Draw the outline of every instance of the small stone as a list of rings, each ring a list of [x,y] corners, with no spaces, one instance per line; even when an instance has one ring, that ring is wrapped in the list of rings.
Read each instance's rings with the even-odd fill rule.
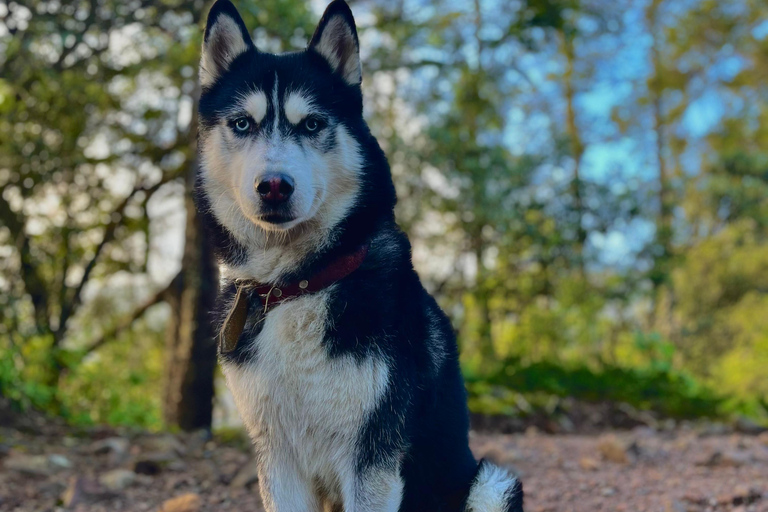
[[[64,492],[67,486],[62,482],[49,479],[35,486],[35,491],[38,496],[44,496],[53,498],[58,497]],[[2,510],[1,506],[0,510]]]
[[[142,444],[145,452],[160,454],[164,457],[184,456],[187,452],[186,448],[177,437],[170,434],[163,435],[146,438]]]
[[[122,458],[123,455],[127,454],[130,446],[129,440],[121,437],[111,437],[96,442],[91,445],[90,450],[97,455],[104,455],[108,454],[115,458]]]
[[[767,428],[744,416],[741,416],[737,418],[734,426],[736,431],[746,434],[751,435],[757,435],[766,432],[768,432],[768,428]]]
[[[133,469],[136,474],[156,475],[167,469],[173,471],[184,470],[185,464],[179,460],[175,453],[164,451],[157,453],[149,453],[140,457],[135,460]]]
[[[598,442],[597,448],[602,455],[604,459],[616,463],[624,464],[629,462],[626,447],[613,435],[609,435],[601,438]]]
[[[703,496],[699,494],[691,492],[687,492],[683,497],[683,500],[693,504],[702,505],[706,503],[707,499]]]
[[[762,497],[761,491],[756,488],[753,488],[746,485],[737,485],[731,492],[718,496],[718,504],[725,505],[739,506],[748,505],[760,500]]]
[[[636,436],[634,437],[647,439],[648,438],[653,438],[658,435],[658,431],[654,427],[644,426],[639,426],[632,429],[632,433]]]
[[[109,471],[103,474],[99,477],[99,482],[106,488],[113,491],[121,491],[132,485],[136,479],[136,473],[126,469],[114,469],[116,470]]]
[[[582,469],[590,471],[596,471],[600,466],[600,462],[593,458],[588,457],[584,457],[579,460],[579,465]]]
[[[725,435],[729,433],[729,428],[725,424],[718,422],[708,422],[702,423],[699,427],[699,431],[698,433],[700,437],[706,437],[721,436]]]
[[[660,422],[660,428],[665,431],[672,432],[677,428],[677,424],[676,420],[672,419],[672,417]]]
[[[727,451],[715,451],[709,455],[695,462],[699,466],[716,467],[739,467],[748,464],[752,461],[752,457],[747,452]]]
[[[200,496],[194,493],[189,493],[168,500],[163,503],[158,512],[198,512],[201,507],[201,501]]]
[[[59,469],[68,469],[73,466],[72,462],[67,458],[64,455],[53,454],[48,457],[48,461],[50,465],[54,468]]]
[[[562,432],[569,433],[574,432],[576,427],[572,420],[567,416],[563,415],[556,419],[557,425],[557,430]]]
[[[708,454],[702,457],[698,458],[695,462],[695,466],[713,466],[717,465],[722,457],[722,452],[718,451],[713,452]]]
[[[118,495],[113,492],[100,486],[98,482],[82,477],[71,477],[69,484],[62,496],[61,500],[64,507],[71,509],[79,505],[83,505],[113,498]]]
[[[5,469],[31,475],[46,476],[51,473],[48,463],[47,457],[43,456],[13,455],[4,462]]]
[[[536,426],[532,425],[525,429],[525,436],[528,437],[536,437],[540,433],[539,429]]]
[[[670,512],[687,512],[688,508],[682,502],[675,500],[674,500],[667,506],[667,510]]]
[[[4,467],[9,470],[15,471],[29,475],[40,476],[49,476],[61,470],[71,468],[72,464],[66,457],[59,455],[53,455],[49,456],[41,455],[13,455],[4,461]]]
[[[167,470],[177,472],[181,472],[186,470],[187,466],[185,462],[181,460],[174,460],[167,463],[166,468]]]
[[[68,448],[72,448],[77,447],[79,443],[77,439],[74,438],[69,436],[65,436],[64,438],[63,436],[61,443],[64,447]]]
[[[153,476],[158,474],[162,471],[162,467],[157,461],[149,460],[137,460],[134,465],[133,470],[136,474],[147,475]]]
[[[608,487],[601,489],[601,495],[606,497],[615,495],[616,493],[616,489]]]

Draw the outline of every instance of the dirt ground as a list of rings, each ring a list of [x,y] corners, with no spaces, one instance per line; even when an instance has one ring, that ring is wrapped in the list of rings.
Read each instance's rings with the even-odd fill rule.
[[[768,512],[768,434],[750,435],[691,428],[662,431],[641,427],[629,431],[591,435],[548,435],[535,432],[509,435],[472,433],[472,447],[478,457],[486,457],[519,473],[524,482],[527,512],[557,511],[562,512],[626,511],[683,512],[713,511]],[[201,434],[177,436],[106,430],[23,433],[13,428],[0,429],[0,511],[146,511],[185,512],[210,511],[259,511],[258,486],[246,443],[212,441]]]

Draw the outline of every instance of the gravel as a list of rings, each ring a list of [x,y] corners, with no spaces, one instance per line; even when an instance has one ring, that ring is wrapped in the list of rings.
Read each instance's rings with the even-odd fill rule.
[[[694,512],[705,511],[768,512],[768,437],[741,433],[720,433],[691,429],[660,431],[644,427],[629,431],[606,432],[593,435],[544,435],[533,429],[523,434],[472,433],[471,442],[477,457],[485,457],[518,473],[524,482],[527,512],[578,512],[613,511]],[[261,511],[258,486],[247,444],[221,444],[196,434],[183,436],[101,433],[62,433],[31,434],[0,428],[0,441],[7,449],[0,453],[0,511],[156,512],[161,510],[208,511]],[[143,473],[135,469],[150,461],[154,471]]]

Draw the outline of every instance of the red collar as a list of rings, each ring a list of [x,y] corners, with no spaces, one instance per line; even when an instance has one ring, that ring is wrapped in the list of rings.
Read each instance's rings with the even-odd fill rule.
[[[369,246],[365,244],[359,248],[353,253],[339,257],[324,268],[310,277],[283,286],[255,284],[246,281],[237,283],[237,289],[233,303],[218,335],[219,350],[221,354],[227,354],[235,349],[246,323],[249,309],[246,289],[252,288],[257,294],[265,313],[271,308],[289,299],[302,295],[319,291],[346,277],[359,268],[367,255]]]
[[[368,252],[369,244],[363,244],[355,252],[339,257],[315,274],[306,279],[302,279],[282,286],[266,284],[255,284],[251,285],[259,297],[265,312],[283,302],[298,296],[319,291],[346,277],[359,268],[363,262]]]

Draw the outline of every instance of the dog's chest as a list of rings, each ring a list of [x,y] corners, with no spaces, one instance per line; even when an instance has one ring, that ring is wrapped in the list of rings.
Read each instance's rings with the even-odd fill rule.
[[[356,438],[367,415],[377,404],[386,388],[388,377],[387,365],[379,358],[370,358],[360,361],[351,356],[329,357],[323,342],[326,331],[329,290],[288,301],[276,307],[266,317],[263,329],[254,342],[255,358],[244,365],[225,364],[224,372],[244,422],[256,444],[257,450],[282,451],[296,454],[303,469],[312,473],[324,473],[329,465],[353,456]]]

